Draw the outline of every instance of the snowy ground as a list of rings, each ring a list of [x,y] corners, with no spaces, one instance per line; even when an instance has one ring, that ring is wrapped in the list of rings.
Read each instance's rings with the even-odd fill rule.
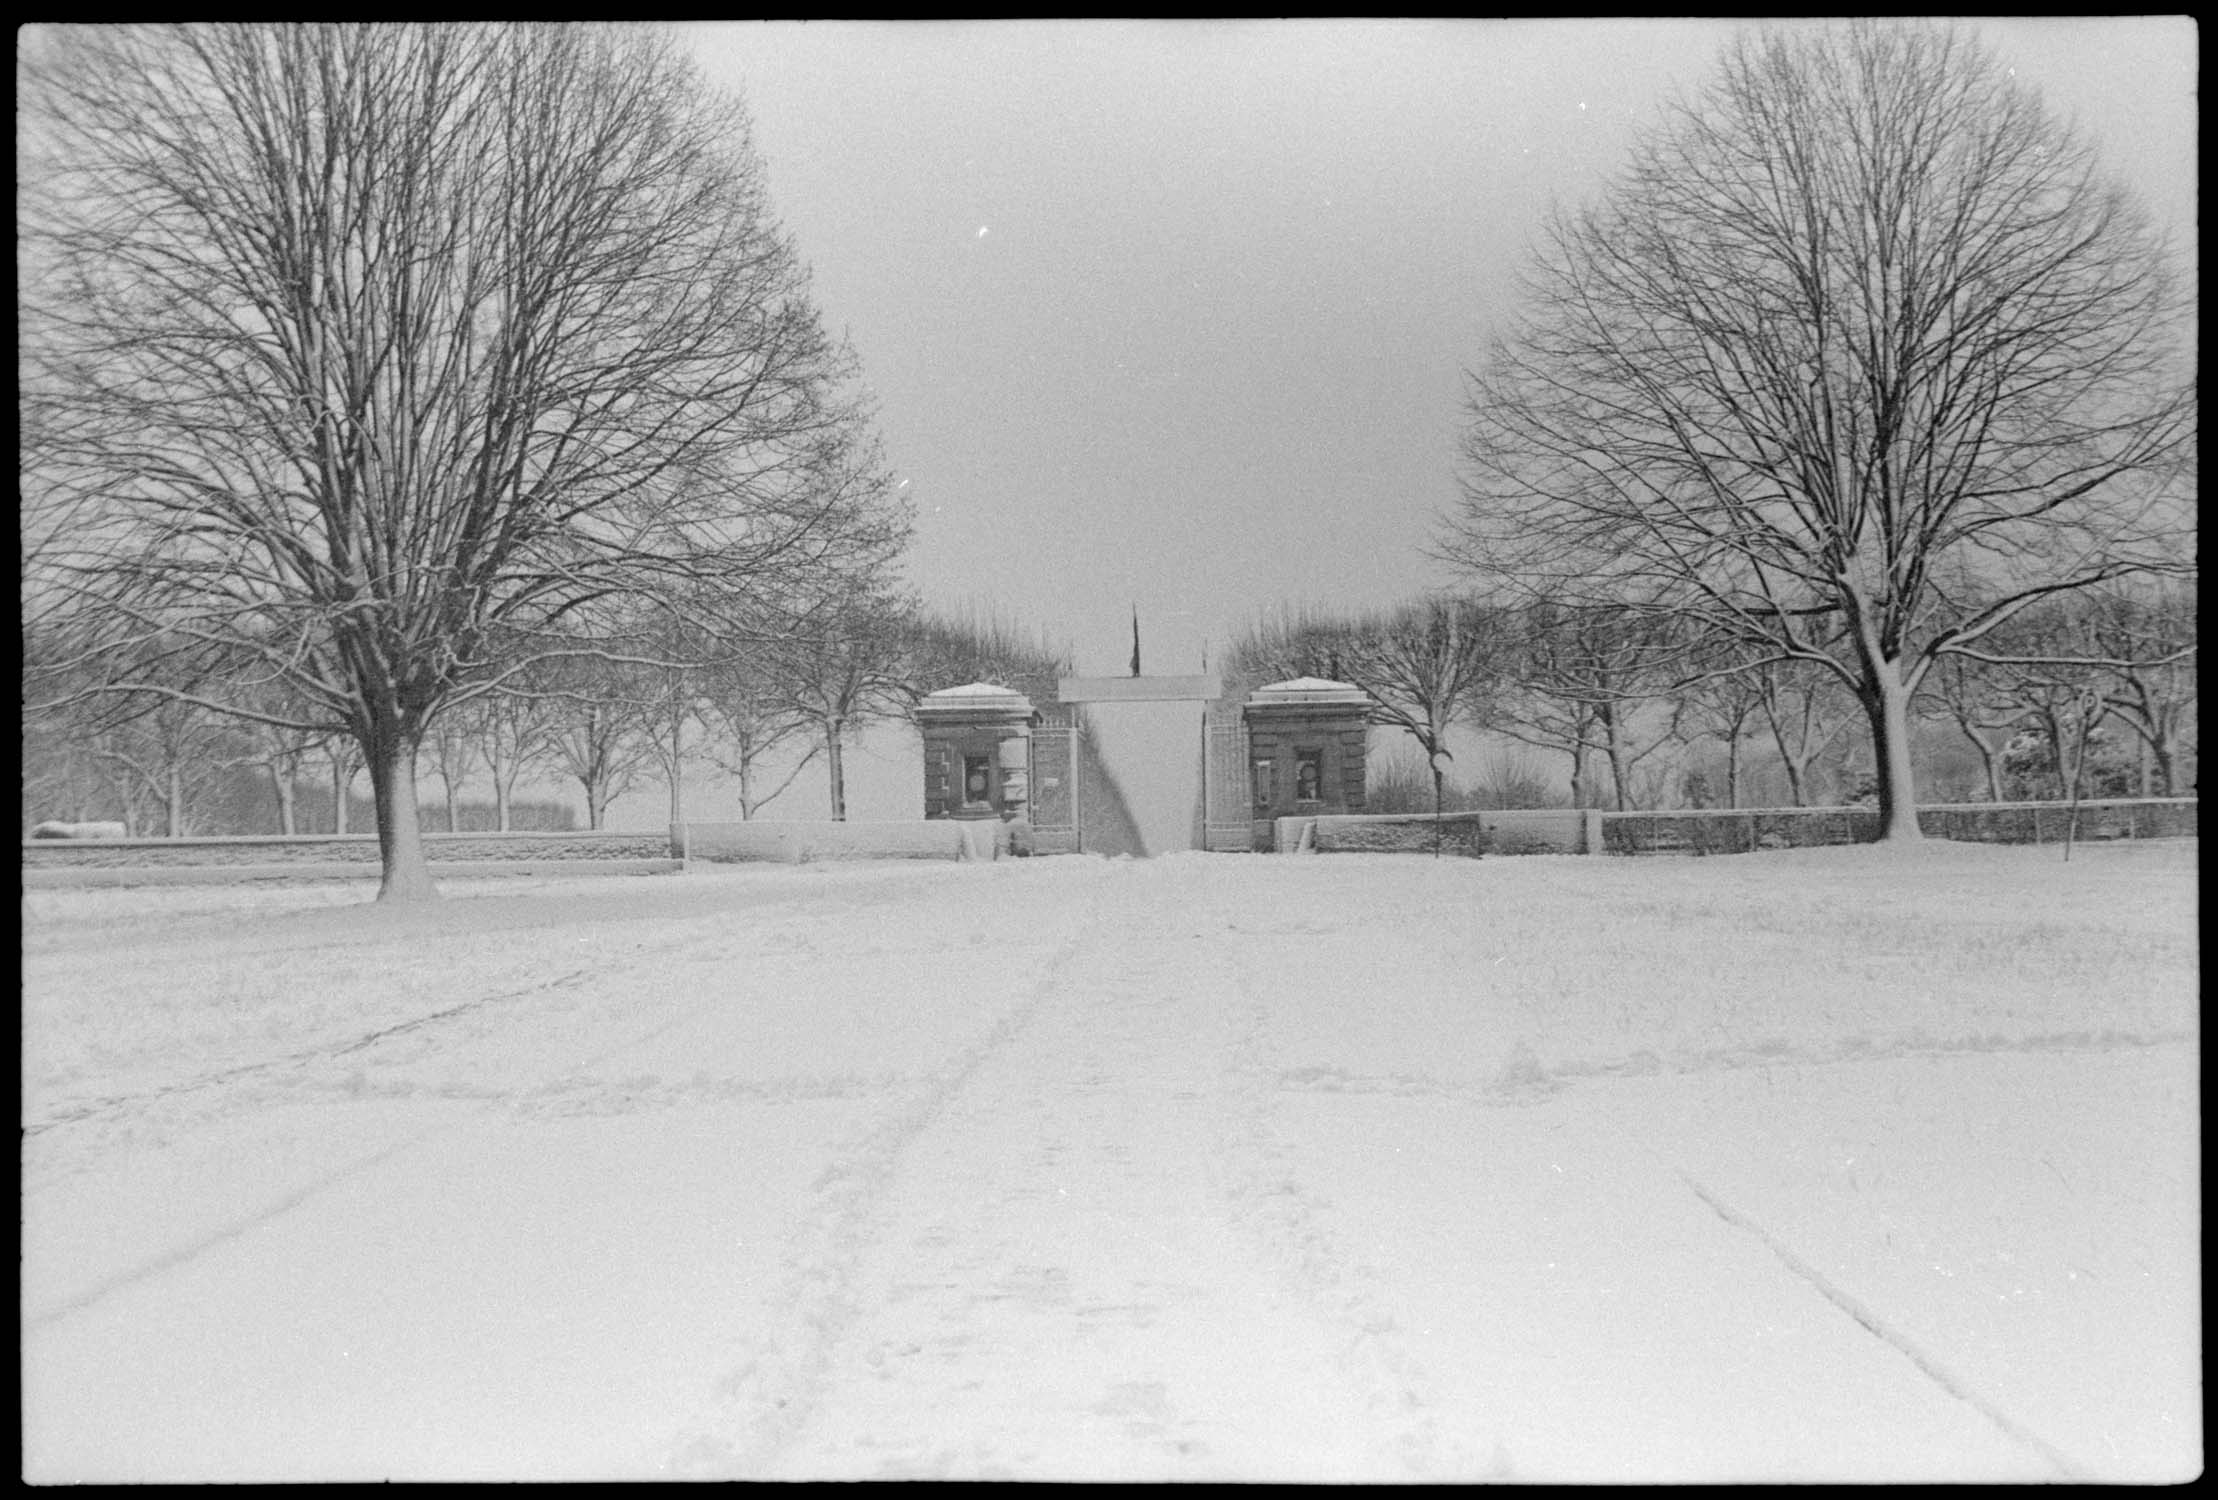
[[[1342,1480],[2187,1479],[2201,1462],[2196,845],[2080,848],[1829,849],[1706,860],[1177,857],[717,870],[663,878],[456,883],[432,910],[364,908],[365,885],[27,893],[24,899],[23,1455],[31,1480],[955,1476]]]

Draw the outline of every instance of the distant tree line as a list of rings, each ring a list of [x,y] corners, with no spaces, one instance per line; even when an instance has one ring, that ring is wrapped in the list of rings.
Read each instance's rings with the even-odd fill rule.
[[[881,593],[846,614],[827,613],[814,633],[780,641],[749,639],[705,651],[635,659],[590,655],[541,662],[439,716],[419,747],[416,776],[437,790],[418,807],[418,828],[434,832],[573,827],[579,821],[571,803],[517,798],[518,786],[573,785],[586,828],[601,828],[611,801],[646,786],[666,788],[670,817],[756,817],[813,766],[827,770],[825,816],[844,818],[843,752],[873,725],[905,718],[927,693],[984,679],[1017,689],[1081,730],[1088,846],[1107,852],[1138,850],[1139,838],[1115,778],[1101,762],[1079,712],[1055,705],[1056,679],[1071,670],[1069,655],[980,610],[939,612]],[[45,819],[122,821],[137,836],[365,831],[361,756],[351,735],[288,730],[204,705],[185,679],[179,692],[65,692],[26,711],[23,729],[22,818],[24,830]],[[712,810],[686,807],[686,781],[703,773],[721,774],[733,799]],[[39,661],[41,635],[34,630],[26,640],[26,663]],[[26,668],[51,691],[56,672]]]
[[[1859,703],[1837,676],[1700,633],[1699,623],[1612,606],[1512,605],[1447,594],[1367,613],[1290,612],[1255,622],[1234,645],[1224,670],[1229,703],[1267,682],[1311,675],[1357,684],[1375,699],[1374,724],[1404,736],[1373,745],[1369,805],[1379,812],[1576,805],[1612,810],[1830,805],[1877,800],[1877,781]],[[2142,579],[2054,595],[1989,634],[1983,654],[1958,653],[1923,681],[1909,719],[1919,783],[1942,802],[2193,795],[2198,749],[2195,595],[2177,579]],[[1450,740],[1480,747],[1481,765],[1458,765]]]

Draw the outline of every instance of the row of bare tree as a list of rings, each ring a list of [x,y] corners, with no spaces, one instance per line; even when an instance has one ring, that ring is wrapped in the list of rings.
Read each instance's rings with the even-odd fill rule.
[[[1885,838],[1918,837],[1911,727],[1921,699],[1941,703],[1985,750],[2032,722],[2057,745],[2070,781],[2100,725],[2123,725],[2150,747],[2158,784],[2169,783],[2192,677],[2196,488],[2195,288],[2144,209],[2100,173],[2093,146],[1959,28],[1859,22],[1742,36],[1706,87],[1676,101],[1600,199],[1551,220],[1525,280],[1523,309],[1469,380],[1460,505],[1444,518],[1436,550],[1475,595],[1558,611],[1568,625],[1543,637],[1590,686],[1564,705],[1548,738],[1604,754],[1621,797],[1628,750],[1616,708],[1652,689],[1619,689],[1615,673],[1664,672],[1681,711],[1705,718],[1729,746],[1753,715],[1793,724],[1804,748],[1823,737],[1811,704],[1845,693],[1861,715]],[[1806,762],[1781,738],[1790,777]]]
[[[1233,697],[1271,680],[1314,675],[1357,684],[1378,703],[1373,722],[1405,731],[1431,766],[1436,809],[1443,805],[1454,730],[1488,733],[1566,757],[1568,804],[1615,808],[1709,802],[1741,807],[1752,745],[1767,745],[1791,806],[1813,805],[1820,797],[1813,772],[1823,763],[1836,795],[1856,796],[1858,702],[1836,677],[1792,656],[1759,654],[1744,640],[1702,632],[1697,621],[1619,607],[1491,604],[1464,597],[1440,596],[1349,618],[1313,611],[1264,620],[1235,643],[1225,672]],[[1989,800],[2032,787],[2059,798],[2080,795],[2102,755],[2132,764],[2130,777],[2114,765],[2100,791],[2172,796],[2191,787],[2198,741],[2195,596],[2179,583],[2143,580],[2054,595],[2018,612],[1986,637],[1987,651],[1955,653],[1922,682],[1910,721],[1949,729],[1980,755]],[[1722,789],[1691,778],[1689,752],[1713,752],[1722,764]],[[1644,763],[1675,749],[1679,776],[1643,776]]]
[[[493,691],[464,700],[437,718],[418,747],[417,775],[437,778],[445,806],[418,814],[422,827],[458,831],[463,800],[473,787],[490,793],[494,829],[509,830],[519,788],[566,781],[581,794],[587,827],[602,828],[610,802],[646,780],[666,786],[672,823],[685,820],[685,775],[694,769],[721,773],[735,789],[738,817],[751,819],[813,764],[825,767],[831,818],[845,818],[843,751],[871,723],[905,714],[926,693],[986,677],[1049,695],[1069,657],[989,616],[936,614],[882,602],[794,637],[713,652],[672,649],[636,660],[586,654],[537,660]],[[32,671],[52,700],[25,716],[22,814],[25,826],[54,815],[80,822],[113,815],[139,835],[242,831],[198,809],[221,798],[220,772],[249,769],[266,783],[278,832],[348,831],[348,799],[364,763],[351,735],[288,728],[281,716],[247,719],[206,705],[222,684],[171,675],[165,692],[65,691],[56,671]],[[331,787],[326,827],[304,830],[297,813],[298,789],[311,774]],[[172,653],[161,668],[174,674],[187,659]]]

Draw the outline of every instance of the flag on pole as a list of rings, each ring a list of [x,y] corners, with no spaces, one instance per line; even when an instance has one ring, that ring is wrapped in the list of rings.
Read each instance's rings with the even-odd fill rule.
[[[1133,631],[1133,648],[1131,660],[1131,676],[1135,678],[1141,676],[1141,659],[1139,630],[1135,603],[1133,607],[1132,621]]]

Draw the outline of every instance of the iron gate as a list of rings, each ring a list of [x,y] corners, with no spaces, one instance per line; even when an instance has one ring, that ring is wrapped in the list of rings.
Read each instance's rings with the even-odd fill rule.
[[[1226,714],[1211,710],[1204,716],[1204,826],[1203,849],[1214,852],[1239,852],[1251,850],[1253,835],[1247,730],[1237,707]]]
[[[1045,722],[1031,730],[1030,817],[1034,850],[1041,854],[1072,853],[1080,851],[1078,730],[1070,723]]]

